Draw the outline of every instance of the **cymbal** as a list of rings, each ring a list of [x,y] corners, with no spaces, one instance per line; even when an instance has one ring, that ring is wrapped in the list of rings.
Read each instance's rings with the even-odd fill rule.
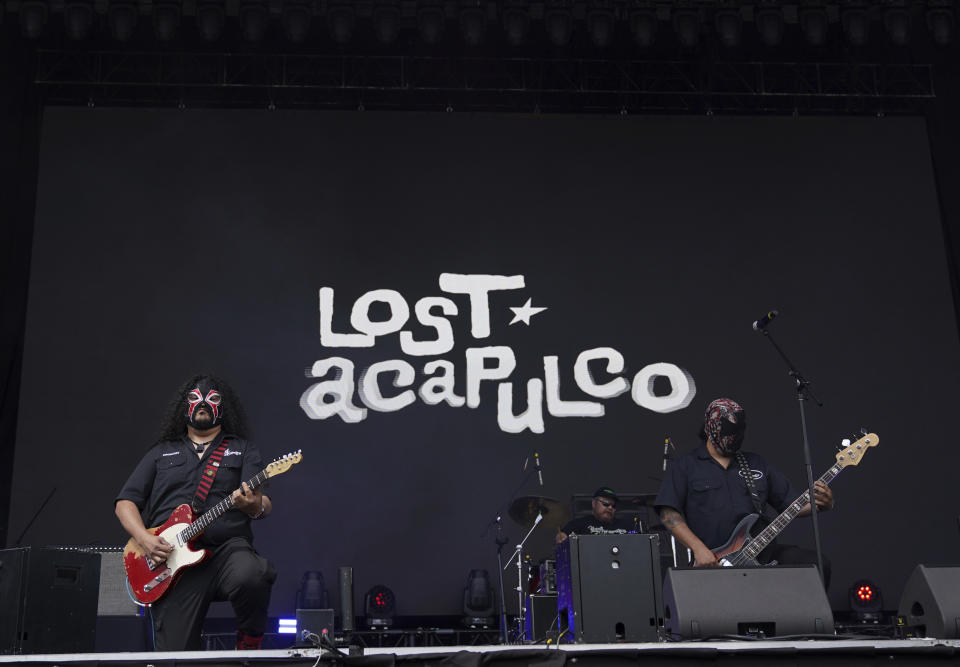
[[[632,496],[631,503],[637,505],[653,506],[655,500],[658,494],[656,493],[646,493],[644,494],[631,494]]]
[[[533,496],[517,497],[510,505],[508,512],[512,520],[521,526],[528,527],[532,525],[539,513],[543,516],[541,523],[553,528],[558,528],[562,526],[570,519],[571,513],[567,506],[552,498]]]

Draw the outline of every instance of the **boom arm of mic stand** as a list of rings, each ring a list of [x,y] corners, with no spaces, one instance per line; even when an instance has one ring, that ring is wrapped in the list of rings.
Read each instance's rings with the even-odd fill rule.
[[[542,519],[542,513],[538,513],[538,515],[533,525],[528,532],[521,542],[516,546],[515,550],[519,555],[522,551],[524,544],[541,521]],[[504,568],[504,570],[512,564],[508,563]]]
[[[823,403],[818,399],[812,391],[810,382],[799,372],[774,339],[770,334],[769,330],[763,329],[762,334],[768,340],[785,363],[789,370],[789,374],[794,380],[796,384],[798,392],[802,392],[820,407],[823,407]]]

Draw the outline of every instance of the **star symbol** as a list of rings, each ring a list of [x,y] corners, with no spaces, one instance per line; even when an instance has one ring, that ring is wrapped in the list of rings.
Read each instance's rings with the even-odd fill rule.
[[[534,315],[547,309],[546,307],[533,307],[531,304],[533,298],[529,298],[524,305],[520,307],[509,307],[514,313],[514,319],[508,324],[512,325],[521,321],[528,326],[530,325],[530,318]]]

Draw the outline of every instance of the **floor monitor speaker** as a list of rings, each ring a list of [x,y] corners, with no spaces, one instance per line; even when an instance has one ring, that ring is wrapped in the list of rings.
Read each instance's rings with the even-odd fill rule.
[[[915,569],[905,585],[898,609],[898,616],[902,617],[906,626],[915,628],[917,633],[924,636],[942,639],[960,639],[960,566],[940,566],[919,564]]]
[[[692,639],[726,635],[771,636],[822,634],[834,632],[832,611],[815,565],[748,568],[716,567],[669,569],[664,584],[664,627],[674,639]]]

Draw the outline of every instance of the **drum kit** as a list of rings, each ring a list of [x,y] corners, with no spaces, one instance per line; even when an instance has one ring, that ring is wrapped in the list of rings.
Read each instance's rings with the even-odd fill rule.
[[[557,593],[555,557],[533,559],[529,553],[525,553],[525,546],[533,531],[553,537],[572,517],[571,506],[553,498],[538,496],[520,496],[509,504],[508,514],[512,521],[526,531],[524,537],[516,546],[513,553],[506,563],[501,562],[501,574],[511,567],[516,567],[516,585],[514,589],[517,595],[518,610],[516,636],[521,640],[525,636],[527,600],[530,595],[548,595]],[[637,515],[646,512],[651,512],[656,494],[625,494],[620,498],[626,513]],[[670,549],[670,553],[665,554],[667,563],[675,565],[684,557],[678,554],[678,545],[671,535],[665,542]],[[638,525],[648,526],[652,530],[663,530],[662,526],[652,525],[646,521],[639,521]],[[506,621],[503,617],[501,630],[505,632]]]

